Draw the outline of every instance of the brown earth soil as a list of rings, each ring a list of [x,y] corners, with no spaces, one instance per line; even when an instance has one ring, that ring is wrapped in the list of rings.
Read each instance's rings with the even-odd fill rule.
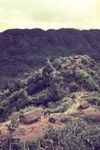
[[[55,114],[51,114],[51,115],[46,117],[46,118],[42,115],[40,120],[34,123],[30,124],[24,124],[19,122],[19,126],[16,131],[15,133],[15,137],[19,138],[23,141],[28,141],[28,140],[32,141],[31,140],[43,137],[43,136],[45,133],[47,129],[50,125],[54,128],[58,129],[66,127],[65,126],[65,124],[60,122],[61,121],[57,120],[55,116],[58,114],[56,112]],[[90,105],[88,108],[79,110],[78,107],[81,105],[84,100],[81,98],[88,94],[85,92],[80,93],[82,92],[80,92],[76,98],[75,97],[74,103],[66,112],[62,113],[62,114],[75,117],[84,116],[91,116],[89,115],[93,116],[99,120],[100,120],[100,111],[95,108],[94,108]],[[0,124],[0,132],[1,130],[0,134],[2,135],[6,135],[7,133],[7,129],[6,125],[10,123],[10,121],[3,123]],[[52,117],[56,119],[56,122],[54,123],[50,123],[49,120],[50,117]]]
[[[48,127],[51,126],[54,128],[59,129],[65,127],[65,124],[61,123],[62,122],[57,121],[53,124],[54,123],[49,123],[49,117],[44,118],[42,115],[40,122],[39,120],[38,122],[31,124],[27,124],[19,123],[19,127],[17,129],[15,133],[15,137],[19,138],[23,141],[27,141],[30,140],[30,141],[34,139],[41,138],[45,133]],[[2,123],[0,126],[0,130],[2,135],[6,135],[7,133],[7,129],[6,125],[10,123],[11,122],[5,122],[7,123]]]

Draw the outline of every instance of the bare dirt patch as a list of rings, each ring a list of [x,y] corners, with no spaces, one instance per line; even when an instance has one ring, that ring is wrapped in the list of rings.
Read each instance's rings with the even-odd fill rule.
[[[49,121],[49,117],[44,118],[43,116],[42,116],[40,121],[35,122],[37,123],[27,124],[29,125],[25,124],[19,123],[19,127],[17,129],[15,133],[15,137],[18,138],[19,138],[23,141],[27,141],[30,140],[30,141],[34,139],[40,138],[44,135],[46,130],[47,130],[48,126],[52,126],[52,127],[57,129],[62,128],[65,126],[64,124],[60,122],[50,123]],[[8,123],[3,123],[0,127],[1,133],[2,135],[6,135],[7,133],[7,129],[6,124]]]

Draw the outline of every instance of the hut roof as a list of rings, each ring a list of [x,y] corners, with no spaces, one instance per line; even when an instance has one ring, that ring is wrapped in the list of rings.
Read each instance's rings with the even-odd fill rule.
[[[33,113],[28,113],[24,114],[19,117],[19,120],[24,123],[33,123],[37,121],[40,117],[39,115],[35,114],[32,112]]]
[[[89,107],[91,105],[89,103],[85,102],[86,103],[81,103],[83,104],[79,105],[78,109],[85,109]]]
[[[55,123],[56,121],[57,120],[53,117],[50,117],[49,120],[50,123]]]

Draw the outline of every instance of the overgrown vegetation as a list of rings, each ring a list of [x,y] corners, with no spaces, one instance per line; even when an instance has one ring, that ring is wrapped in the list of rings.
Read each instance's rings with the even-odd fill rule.
[[[17,119],[14,115],[13,117],[12,115],[11,122],[5,126],[7,126],[7,131],[8,133],[4,135],[0,135],[0,150],[16,150],[14,149],[18,150],[21,150],[21,144],[20,139],[15,137],[16,131],[17,127],[18,129],[18,124]]]
[[[87,90],[88,92],[93,91],[99,92],[100,90],[100,70],[99,65],[94,62],[90,57],[86,56],[71,56],[69,57],[60,57],[52,62],[51,63],[49,59],[46,64],[43,68],[42,68],[34,72],[28,76],[23,80],[16,80],[16,83],[9,83],[6,86],[5,90],[0,93],[0,120],[2,121],[8,117],[13,111],[18,111],[21,109],[31,105],[36,106],[42,105],[46,107],[48,107],[48,103],[50,102],[54,102],[54,106],[58,100],[59,103],[63,98],[67,96],[71,93],[83,90]],[[66,100],[64,106],[59,106],[55,107],[55,112],[59,111],[60,107],[62,107],[62,109],[66,107],[68,103],[66,98]],[[97,106],[98,104],[99,106],[99,100],[98,102]],[[70,95],[69,98],[71,98]],[[96,100],[95,103],[97,103]]]
[[[98,125],[91,125],[87,124],[84,120],[79,118],[75,119],[70,119],[72,118],[68,119],[66,123],[66,127],[64,129],[60,129],[58,130],[54,129],[50,126],[47,131],[43,138],[37,140],[29,141],[22,143],[22,145],[21,149],[25,150],[29,149],[30,150],[43,150],[47,149],[56,150],[56,149],[61,150],[81,150],[98,150],[100,149],[100,145],[99,141],[100,137],[100,129]]]
[[[84,120],[82,120],[78,118],[79,119],[72,119],[67,121],[66,126],[64,129],[60,130],[55,130],[51,128],[48,129],[47,133],[44,137],[44,138],[40,140],[40,145],[42,148],[42,145],[45,150],[46,146],[49,148],[54,149],[58,148],[60,150],[71,150],[76,149],[74,150],[83,149],[81,150],[87,149],[85,150],[99,149],[100,147],[99,139],[100,137],[100,128],[97,126],[94,130],[94,127],[93,126],[89,126]],[[97,133],[96,136],[96,140],[95,137],[95,133]],[[87,141],[85,139],[89,140],[89,142],[85,142]],[[29,144],[31,149],[31,147],[32,142],[31,144]],[[34,145],[33,146],[34,148]]]
[[[96,107],[100,110],[100,66],[93,60],[89,57],[84,55],[85,56],[80,56],[60,57],[51,62],[49,59],[44,67],[35,71],[30,74],[23,80],[22,79],[18,80],[14,83],[9,82],[5,87],[5,90],[0,92],[0,121],[5,121],[12,113],[17,112],[21,112],[23,109],[27,111],[38,107],[38,111],[43,112],[48,112],[54,114],[58,113],[56,117],[58,117],[61,123],[63,123],[67,126],[65,128],[58,130],[54,129],[50,127],[47,132],[42,139],[39,139],[35,141],[28,141],[23,143],[22,144],[18,138],[16,144],[16,140],[12,135],[17,127],[13,121],[12,121],[10,126],[8,126],[9,136],[8,135],[5,145],[2,141],[0,146],[7,146],[2,150],[10,150],[9,146],[14,145],[16,146],[16,150],[47,150],[51,149],[52,150],[98,150],[100,149],[100,145],[99,141],[100,137],[100,128],[99,124],[100,120],[99,121],[97,116],[97,121],[95,116],[86,116],[79,118],[74,119],[74,117],[70,117],[63,114],[74,103],[76,98],[80,92],[87,92],[87,96],[82,98],[89,103],[92,107]],[[15,150],[12,146],[12,150]]]

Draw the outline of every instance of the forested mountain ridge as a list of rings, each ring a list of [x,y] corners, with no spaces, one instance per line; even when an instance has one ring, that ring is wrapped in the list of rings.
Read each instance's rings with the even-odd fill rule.
[[[38,68],[37,67],[45,62],[46,57],[50,57],[53,58],[61,56],[67,56],[81,54],[86,54],[92,57],[97,61],[98,60],[99,62],[100,58],[100,54],[99,56],[100,50],[100,30],[82,30],[82,31],[75,29],[64,29],[54,30],[52,29],[45,31],[41,29],[30,29],[32,30],[26,29],[11,29],[0,33],[0,75],[3,76],[11,76],[15,77],[25,72],[25,71],[29,71],[34,68]]]
[[[7,149],[17,150],[28,149],[39,150],[49,149],[70,150],[76,149],[89,150],[100,150],[100,78],[100,30],[87,30],[65,29],[53,30],[51,29],[46,31],[39,29],[12,29],[0,33],[0,149],[9,150]]]

